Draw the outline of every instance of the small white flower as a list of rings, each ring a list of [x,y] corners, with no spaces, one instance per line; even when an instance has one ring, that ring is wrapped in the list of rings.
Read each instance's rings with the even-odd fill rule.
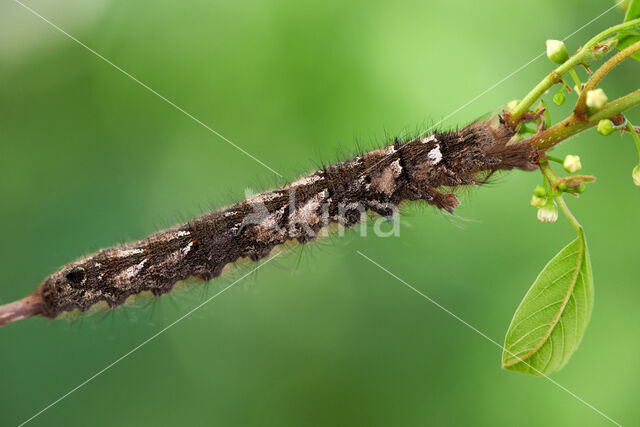
[[[640,164],[633,169],[632,174],[633,181],[636,186],[640,186]]]
[[[538,210],[537,215],[538,220],[542,222],[547,222],[551,223],[555,222],[558,218],[558,210],[553,199],[544,206]]]
[[[599,109],[603,107],[607,103],[608,99],[602,88],[592,90],[588,91],[586,97],[586,105],[592,108]]]
[[[575,173],[577,172],[581,169],[582,165],[581,167],[580,157],[576,155],[567,155],[564,160],[563,165],[563,167],[566,171],[570,173]]]
[[[556,40],[546,40],[546,49],[548,58],[552,61],[556,63],[561,64],[565,62],[569,57],[567,49],[565,45],[562,41]]]

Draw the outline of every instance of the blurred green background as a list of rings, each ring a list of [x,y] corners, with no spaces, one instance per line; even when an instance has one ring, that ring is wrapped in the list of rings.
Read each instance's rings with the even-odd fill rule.
[[[4,225],[0,250],[0,304],[23,297],[59,266],[96,249],[143,237],[154,231],[243,198],[245,187],[263,191],[316,168],[317,164],[346,158],[359,146],[370,150],[390,137],[427,128],[545,50],[546,38],[563,38],[611,6],[611,1],[381,1],[122,1],[27,1],[28,5],[285,176],[279,178],[11,0],[0,2],[0,219]],[[607,420],[547,380],[501,370],[501,350],[359,256],[363,252],[501,344],[515,307],[547,260],[574,237],[572,229],[563,218],[554,226],[538,223],[528,201],[539,174],[514,172],[463,194],[458,218],[450,218],[430,208],[407,207],[400,238],[361,237],[355,232],[300,248],[264,267],[34,419],[31,425],[479,425],[610,425]],[[555,155],[580,154],[585,173],[596,174],[599,181],[570,206],[586,228],[592,255],[596,294],[594,313],[580,350],[554,379],[620,423],[629,425],[639,422],[640,328],[638,272],[640,193],[629,176],[638,159],[630,137],[602,137],[591,131],[558,148]],[[238,273],[152,301],[72,321],[31,319],[0,329],[0,425],[19,424],[239,277]],[[444,122],[443,129],[465,124],[526,93],[552,66],[544,56]],[[640,63],[622,65],[603,84],[611,99],[638,87]],[[622,13],[614,9],[567,41],[570,51],[599,31],[622,20]],[[556,120],[570,109],[552,109]],[[640,110],[629,115],[640,123]]]

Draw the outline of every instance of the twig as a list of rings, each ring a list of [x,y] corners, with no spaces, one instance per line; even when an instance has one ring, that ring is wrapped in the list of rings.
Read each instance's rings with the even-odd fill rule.
[[[580,118],[573,114],[545,131],[539,133],[524,141],[527,142],[541,150],[545,151],[555,146],[574,135],[597,125],[600,120],[613,117],[640,104],[640,89],[608,103],[602,109],[590,116],[585,120]]]
[[[576,66],[582,63],[588,62],[589,57],[594,54],[593,48],[596,47],[597,43],[609,36],[620,31],[640,24],[640,18],[638,18],[609,28],[597,35],[584,45],[579,51],[558,67],[533,88],[515,108],[509,119],[509,123],[513,128],[518,124],[523,115],[527,112],[540,96],[541,96],[552,86],[557,83],[562,82],[562,76]]]
[[[640,51],[640,40],[619,52],[608,60],[597,70],[593,74],[589,80],[588,80],[579,96],[578,100],[574,109],[574,114],[581,119],[586,119],[587,108],[586,103],[587,93],[595,88],[600,81],[614,68],[621,62],[636,53]]]
[[[42,311],[41,299],[39,291],[37,291],[20,300],[4,305],[0,306],[0,326],[40,314]]]

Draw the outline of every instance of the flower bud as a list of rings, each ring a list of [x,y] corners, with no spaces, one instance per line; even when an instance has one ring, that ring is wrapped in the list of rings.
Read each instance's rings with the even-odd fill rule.
[[[640,186],[640,164],[633,169],[632,174],[633,181],[636,186]]]
[[[552,99],[555,104],[559,106],[564,104],[564,103],[566,99],[564,92],[565,91],[560,91],[555,94]]]
[[[568,172],[571,173],[575,173],[577,172],[581,169],[582,165],[581,167],[580,157],[575,155],[567,155],[564,160],[563,164],[563,168]]]
[[[576,188],[575,187],[574,192],[580,194],[584,192],[586,188],[586,187],[583,183]]]
[[[539,209],[545,206],[546,202],[546,199],[542,197],[536,196],[535,193],[532,197],[530,202],[531,206],[532,206]]]
[[[535,196],[542,197],[546,196],[547,192],[547,189],[543,186],[541,185],[537,185],[534,189],[533,193],[534,193]]]
[[[587,106],[595,109],[599,109],[603,107],[607,103],[608,99],[606,95],[602,89],[598,88],[599,89],[590,90],[587,92],[586,101]]]
[[[551,223],[555,222],[558,218],[558,210],[552,198],[543,207],[538,209],[537,216],[538,220],[542,222],[547,222]]]
[[[552,61],[558,64],[564,63],[569,57],[568,51],[565,45],[562,41],[556,40],[546,40],[546,50],[548,58]]]
[[[600,120],[597,126],[597,130],[600,134],[605,136],[609,135],[613,132],[614,128],[612,121],[607,119],[602,119],[604,120]]]

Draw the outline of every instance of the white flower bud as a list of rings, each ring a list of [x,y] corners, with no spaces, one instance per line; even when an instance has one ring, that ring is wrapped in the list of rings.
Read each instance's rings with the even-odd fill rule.
[[[565,45],[562,41],[556,40],[546,40],[546,49],[548,58],[552,61],[556,63],[561,64],[565,62],[569,57],[567,49]]]
[[[598,87],[598,89],[591,90],[587,92],[586,101],[586,105],[592,108],[599,109],[603,107],[607,103],[608,99],[606,95],[602,89]]]
[[[640,164],[633,169],[632,174],[633,181],[636,186],[640,186]]]
[[[542,222],[547,222],[551,223],[555,222],[558,218],[558,210],[556,206],[554,201],[551,199],[547,204],[538,210],[537,215],[538,220]]]
[[[581,167],[580,157],[575,155],[567,155],[564,160],[563,164],[563,168],[568,172],[571,173],[575,173],[577,172],[581,169],[582,165]]]

